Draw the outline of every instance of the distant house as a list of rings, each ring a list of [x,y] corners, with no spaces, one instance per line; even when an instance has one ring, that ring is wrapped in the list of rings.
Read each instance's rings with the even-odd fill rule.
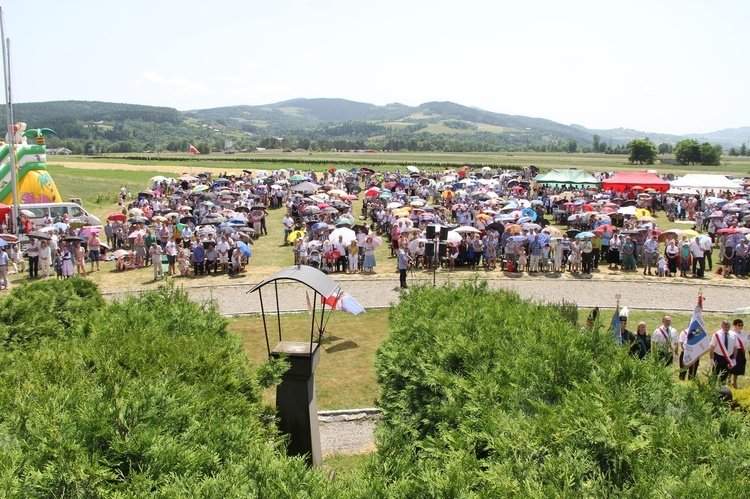
[[[266,151],[266,148],[260,147],[255,147],[254,150],[256,152],[261,152]]]
[[[296,153],[304,153],[309,152],[305,149],[302,148],[298,148],[293,151]]]
[[[72,150],[62,147],[63,148],[51,149],[47,149],[46,153],[49,155],[68,155],[72,154]]]

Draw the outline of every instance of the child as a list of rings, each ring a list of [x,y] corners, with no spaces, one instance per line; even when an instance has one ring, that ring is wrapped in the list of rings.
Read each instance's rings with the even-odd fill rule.
[[[660,277],[664,277],[667,275],[668,271],[668,263],[667,259],[663,254],[659,259],[657,263],[657,275]]]
[[[518,254],[516,272],[521,272],[522,274],[525,268],[526,268],[527,262],[526,252],[524,247],[520,246],[517,253]]]
[[[54,266],[56,273],[57,279],[62,281],[63,277],[63,260],[59,251],[57,253],[56,251],[56,256],[54,262]]]

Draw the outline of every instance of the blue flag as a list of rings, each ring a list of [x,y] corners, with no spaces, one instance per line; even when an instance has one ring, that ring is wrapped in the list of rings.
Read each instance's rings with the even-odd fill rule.
[[[687,339],[683,346],[684,350],[683,362],[685,366],[690,366],[695,362],[710,349],[710,345],[711,339],[706,330],[705,324],[703,320],[701,302],[699,301],[694,310],[687,330]]]
[[[621,334],[620,325],[620,310],[619,305],[616,309],[612,322],[612,333],[615,339],[619,344],[623,344],[623,339]]]

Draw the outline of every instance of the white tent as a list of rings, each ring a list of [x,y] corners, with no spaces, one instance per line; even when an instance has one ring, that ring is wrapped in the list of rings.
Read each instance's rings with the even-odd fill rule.
[[[686,175],[674,181],[670,182],[670,187],[678,189],[694,189],[702,192],[706,190],[723,191],[734,191],[741,190],[742,186],[729,180],[726,176],[715,174],[686,174]]]

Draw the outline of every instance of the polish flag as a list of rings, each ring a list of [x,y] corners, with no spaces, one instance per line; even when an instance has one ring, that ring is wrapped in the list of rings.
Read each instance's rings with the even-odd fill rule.
[[[189,152],[195,154],[200,154],[200,151],[191,144],[190,144],[189,148]]]

